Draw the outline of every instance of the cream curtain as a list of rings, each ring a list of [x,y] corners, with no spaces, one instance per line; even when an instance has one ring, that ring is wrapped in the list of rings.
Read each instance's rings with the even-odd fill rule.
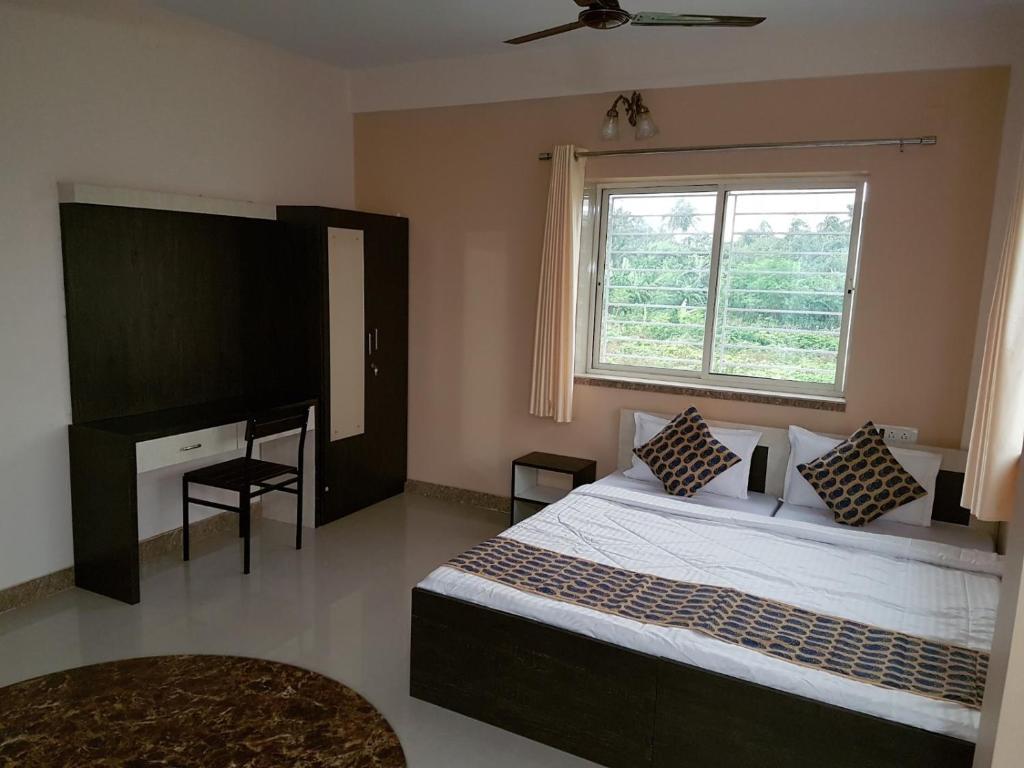
[[[585,159],[575,157],[575,147],[571,145],[554,147],[539,282],[530,413],[536,416],[553,418],[557,422],[570,422],[572,417],[576,285],[585,167]]]
[[[1008,520],[1012,514],[1014,495],[1024,433],[1024,155],[1022,155],[1017,191],[996,280],[988,323],[976,406],[973,420],[962,504],[983,520]]]

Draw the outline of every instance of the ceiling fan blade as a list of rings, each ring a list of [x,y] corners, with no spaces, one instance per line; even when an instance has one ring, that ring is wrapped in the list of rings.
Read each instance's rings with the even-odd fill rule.
[[[698,14],[673,14],[646,12],[641,12],[633,15],[631,23],[638,26],[675,26],[698,27],[750,27],[755,26],[765,21],[765,17],[756,17]]]
[[[560,34],[584,27],[585,25],[581,22],[577,21],[571,23],[552,28],[526,35],[514,38],[504,41],[505,43],[517,45]]]

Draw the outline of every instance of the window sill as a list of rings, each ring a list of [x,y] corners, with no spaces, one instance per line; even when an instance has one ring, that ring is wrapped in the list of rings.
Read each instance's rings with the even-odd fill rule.
[[[591,375],[576,375],[574,379],[575,385],[604,387],[618,389],[680,395],[781,406],[796,407],[817,410],[842,412],[846,411],[846,402],[844,398],[784,393],[763,392],[755,390],[675,383],[668,383],[646,380]]]

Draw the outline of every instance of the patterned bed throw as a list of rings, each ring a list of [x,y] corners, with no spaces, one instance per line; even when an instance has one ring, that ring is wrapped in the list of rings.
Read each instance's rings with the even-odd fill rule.
[[[624,570],[500,537],[483,542],[446,563],[449,567],[527,592],[641,622],[691,630],[786,661],[885,688],[900,690],[980,710],[988,664],[988,653],[939,642],[818,613],[730,588],[683,582]]]

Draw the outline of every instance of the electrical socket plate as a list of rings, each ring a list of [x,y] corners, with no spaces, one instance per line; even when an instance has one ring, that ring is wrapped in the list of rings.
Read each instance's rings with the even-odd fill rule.
[[[906,443],[916,443],[918,439],[918,429],[911,427],[891,425],[877,424],[876,428],[883,433],[883,437],[886,441]]]

